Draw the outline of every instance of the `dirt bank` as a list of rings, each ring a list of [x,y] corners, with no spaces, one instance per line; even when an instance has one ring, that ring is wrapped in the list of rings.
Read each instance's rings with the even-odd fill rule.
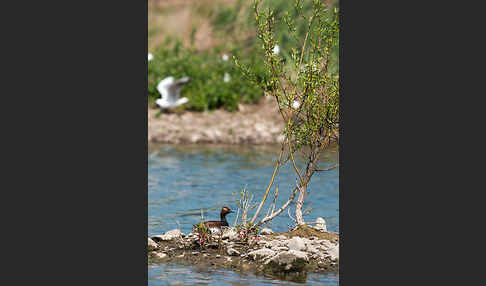
[[[148,255],[149,263],[158,262],[170,262],[193,266],[206,267],[216,269],[227,269],[239,272],[250,272],[275,278],[300,282],[305,281],[307,273],[311,272],[322,273],[337,272],[339,265],[339,234],[327,232],[307,226],[295,230],[281,233],[249,236],[245,241],[235,230],[230,228],[220,235],[213,235],[213,240],[209,243],[201,245],[198,243],[200,236],[192,233],[185,235],[176,230],[170,231],[163,235],[149,237],[149,251]]]
[[[283,139],[281,132],[283,128],[283,122],[274,99],[270,95],[262,98],[259,104],[241,105],[238,112],[230,112],[223,110],[218,110],[207,112],[181,112],[165,113],[155,116],[159,113],[158,109],[149,108],[148,113],[148,139],[150,143],[168,143],[172,144],[187,143],[235,144],[271,144],[280,143]]]

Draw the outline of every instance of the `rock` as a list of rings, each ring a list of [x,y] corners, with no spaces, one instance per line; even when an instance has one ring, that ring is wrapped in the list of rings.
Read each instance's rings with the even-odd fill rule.
[[[316,220],[315,228],[321,231],[327,232],[326,222],[325,221],[322,217],[318,217]]]
[[[274,233],[271,229],[267,228],[263,228],[260,233],[262,235],[269,235]]]
[[[231,256],[236,256],[241,255],[239,254],[241,253],[236,250],[232,248],[228,248],[227,250],[227,254]]]
[[[277,253],[274,251],[266,248],[262,248],[248,253],[248,255],[252,257],[254,261],[255,260],[256,260],[264,258],[271,256],[273,256]]]
[[[309,258],[305,252],[293,250],[283,252],[279,253],[264,263],[274,268],[273,270],[274,272],[285,271],[294,271],[298,272],[303,271],[309,262]]]
[[[287,243],[287,241],[273,240],[272,240],[265,243],[265,247],[270,248],[274,250],[277,248],[282,247],[286,247]]]
[[[288,238],[284,235],[278,235],[280,236],[276,236],[275,239],[281,240],[285,240]]]
[[[322,240],[320,241],[321,247],[321,249],[327,250],[327,249],[331,248],[333,244],[330,241],[326,240]]]
[[[260,246],[268,244],[267,243],[267,241],[261,240],[257,241],[256,244]]]
[[[303,251],[307,248],[306,247],[304,240],[301,238],[296,236],[289,240],[287,245],[290,250]]]
[[[157,235],[152,237],[152,240],[157,241],[166,241],[171,240],[175,238],[179,238],[182,237],[182,234],[180,230],[178,229],[173,229],[175,230],[171,230],[162,235]]]
[[[307,252],[314,254],[318,254],[320,252],[318,248],[313,246],[310,246],[310,244],[307,248]]]
[[[155,242],[150,238],[148,238],[148,251],[152,251],[158,248],[159,247],[157,243]]]
[[[339,244],[335,245],[334,243],[327,251],[327,252],[330,257],[330,259],[334,261],[338,259],[339,257]]]
[[[233,229],[231,228],[229,229],[223,233],[222,238],[223,239],[236,240],[238,239],[238,235],[236,231]]]
[[[152,252],[153,257],[156,258],[161,259],[167,257],[167,254],[160,252]]]

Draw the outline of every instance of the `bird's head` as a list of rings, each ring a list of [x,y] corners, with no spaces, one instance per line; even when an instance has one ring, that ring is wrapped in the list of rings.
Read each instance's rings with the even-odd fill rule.
[[[223,207],[221,211],[221,215],[225,215],[229,213],[235,213],[227,207]]]

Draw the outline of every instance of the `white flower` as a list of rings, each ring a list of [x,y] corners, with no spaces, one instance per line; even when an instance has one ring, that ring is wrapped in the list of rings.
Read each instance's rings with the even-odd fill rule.
[[[228,61],[229,57],[227,54],[223,54],[222,56],[222,60],[224,61]]]
[[[278,55],[280,50],[278,45],[275,45],[273,49],[273,53],[276,55]]]
[[[148,61],[151,61],[153,59],[153,55],[150,53],[148,53]]]
[[[231,78],[229,74],[227,73],[224,74],[224,79],[223,79],[226,83],[230,81]]]

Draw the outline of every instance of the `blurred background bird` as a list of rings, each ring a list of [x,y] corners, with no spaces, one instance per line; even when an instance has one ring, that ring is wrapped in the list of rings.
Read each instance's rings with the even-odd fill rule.
[[[157,99],[155,102],[159,107],[164,108],[173,108],[188,102],[190,100],[185,97],[180,98],[180,91],[184,84],[190,81],[190,77],[184,77],[175,81],[173,77],[167,77],[158,84],[157,87],[158,92],[161,94],[161,98]]]

